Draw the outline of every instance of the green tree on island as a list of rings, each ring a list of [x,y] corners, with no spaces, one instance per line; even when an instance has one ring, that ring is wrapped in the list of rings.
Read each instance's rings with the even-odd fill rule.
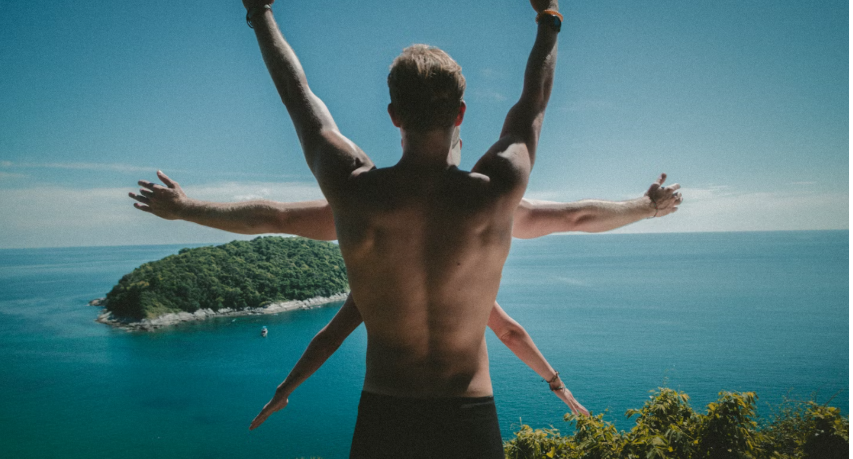
[[[180,250],[178,254],[144,264],[122,278],[106,296],[106,309],[118,317],[139,320],[177,312],[194,312],[200,309],[220,310],[224,308],[239,309],[259,307],[271,302],[308,299],[315,297],[325,297],[348,291],[345,265],[337,245],[300,238],[272,237],[258,237],[251,241],[234,241],[223,245]]]

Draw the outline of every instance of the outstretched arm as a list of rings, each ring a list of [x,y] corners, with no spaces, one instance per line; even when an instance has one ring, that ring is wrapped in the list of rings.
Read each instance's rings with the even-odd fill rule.
[[[548,363],[524,328],[514,320],[495,302],[487,324],[503,343],[521,360],[545,380],[549,382],[550,388],[556,396],[565,402],[574,414],[580,414],[589,415],[588,411],[574,399],[573,395],[564,385],[559,375]]]
[[[334,317],[312,340],[302,355],[286,378],[278,387],[273,398],[267,403],[250,425],[250,430],[257,428],[273,413],[286,407],[289,395],[323,365],[328,358],[339,348],[341,344],[362,322],[362,318],[350,294],[345,303]]]
[[[616,202],[612,201],[588,200],[565,203],[522,199],[514,215],[513,237],[525,239],[535,238],[558,232],[578,231],[595,233],[609,231],[648,218],[665,216],[678,210],[678,206],[683,202],[683,197],[678,191],[680,184],[662,187],[667,175],[662,173],[658,180],[654,182],[642,197],[632,200]]]
[[[264,200],[258,200],[233,203],[221,203],[202,201],[187,197],[178,182],[171,179],[159,170],[157,174],[165,186],[142,180],[138,182],[141,188],[139,194],[129,193],[129,196],[137,201],[134,206],[138,209],[168,220],[179,219],[230,232],[242,234],[257,234],[276,233],[291,234],[317,240],[336,240],[336,235],[332,211],[327,201],[321,200],[287,203]]]
[[[280,96],[289,113],[303,148],[306,160],[326,196],[338,194],[352,172],[363,167],[367,169],[372,168],[372,162],[355,144],[341,134],[325,104],[310,89],[303,69],[293,50],[284,38],[275,21],[270,6],[274,0],[242,0],[255,33],[263,58]]]

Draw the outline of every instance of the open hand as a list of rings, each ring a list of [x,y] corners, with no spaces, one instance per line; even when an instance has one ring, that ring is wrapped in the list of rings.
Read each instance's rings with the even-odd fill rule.
[[[286,407],[288,403],[288,394],[278,389],[272,399],[265,405],[261,411],[252,422],[250,426],[250,430],[253,430],[259,426],[273,413]]]
[[[680,187],[678,183],[665,187],[662,186],[667,176],[663,172],[658,179],[652,184],[644,195],[650,198],[652,204],[657,210],[656,217],[665,216],[678,210],[678,206],[683,202],[683,197],[679,191]]]
[[[137,183],[140,185],[140,194],[129,192],[129,197],[138,201],[133,205],[138,209],[168,220],[173,220],[181,218],[181,212],[184,208],[188,199],[178,183],[172,180],[161,171],[157,171],[158,176],[165,186],[142,180]]]

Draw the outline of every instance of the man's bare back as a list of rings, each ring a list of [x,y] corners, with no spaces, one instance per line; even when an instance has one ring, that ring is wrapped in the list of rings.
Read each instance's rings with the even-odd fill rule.
[[[336,209],[336,222],[341,250],[347,260],[350,285],[368,331],[367,369],[364,386],[366,391],[395,396],[475,396],[492,395],[484,331],[499,286],[501,271],[510,247],[512,220],[515,203],[492,192],[487,177],[440,164],[430,169],[410,167],[404,164],[384,169],[372,169],[353,178],[353,188],[359,190]]]

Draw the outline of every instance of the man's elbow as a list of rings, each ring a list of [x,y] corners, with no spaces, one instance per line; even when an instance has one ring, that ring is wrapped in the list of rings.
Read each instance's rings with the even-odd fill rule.
[[[525,330],[519,326],[508,326],[499,336],[499,338],[504,345],[511,349],[519,344],[523,341],[526,334]]]

